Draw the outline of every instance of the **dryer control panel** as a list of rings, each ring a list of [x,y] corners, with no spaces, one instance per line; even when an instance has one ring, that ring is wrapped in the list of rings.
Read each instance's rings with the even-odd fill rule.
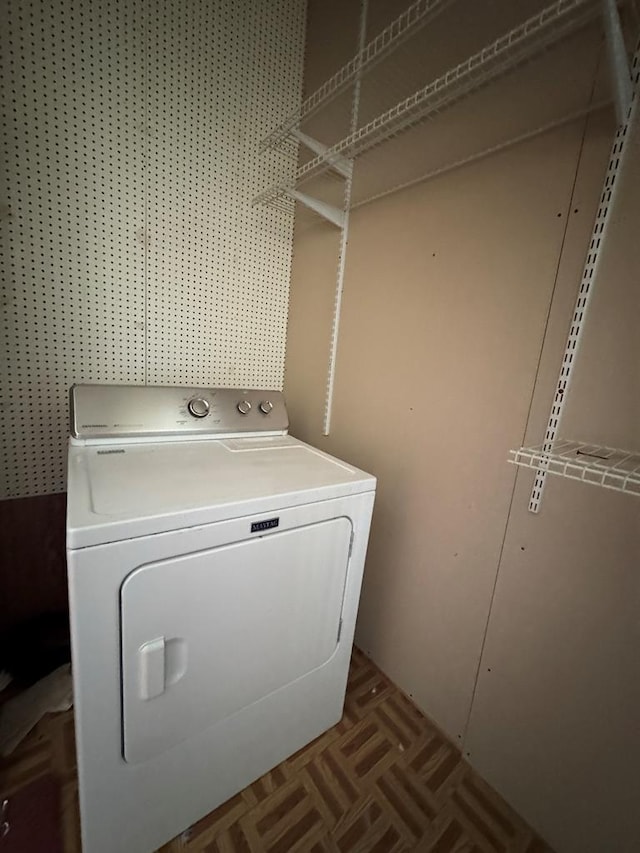
[[[72,386],[70,393],[70,431],[72,440],[85,442],[127,439],[172,440],[258,434],[286,434],[289,420],[281,391],[214,388],[161,386],[82,385]]]

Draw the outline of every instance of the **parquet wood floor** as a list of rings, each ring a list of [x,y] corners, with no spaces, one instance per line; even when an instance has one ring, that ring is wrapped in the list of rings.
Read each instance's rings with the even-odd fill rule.
[[[164,846],[159,853],[375,853],[553,853],[522,820],[465,762],[459,752],[359,650],[354,649],[343,718],[340,723]],[[49,772],[60,781],[62,819],[66,853],[80,853],[72,711],[44,718],[4,765],[2,791],[4,795]]]

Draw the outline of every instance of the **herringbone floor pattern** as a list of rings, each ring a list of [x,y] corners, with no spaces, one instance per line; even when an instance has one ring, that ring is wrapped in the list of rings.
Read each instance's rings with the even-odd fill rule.
[[[344,715],[340,723],[163,847],[159,853],[383,853],[414,851],[425,853],[553,853],[482,779],[466,764],[457,750],[361,652],[354,648]],[[80,853],[72,713],[44,718],[5,766],[4,791],[14,790],[48,772],[59,778],[62,790],[62,816],[66,853]]]

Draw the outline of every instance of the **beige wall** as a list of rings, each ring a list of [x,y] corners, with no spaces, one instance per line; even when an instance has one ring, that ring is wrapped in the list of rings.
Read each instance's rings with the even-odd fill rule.
[[[329,327],[335,275],[335,234],[324,224],[305,230],[295,242],[285,387],[294,433],[373,472],[379,479],[377,504],[360,614],[358,642],[454,738],[464,733],[515,474],[506,461],[509,449],[521,445],[567,217],[572,216],[571,234],[581,245],[573,260],[573,284],[577,280],[597,197],[594,192],[577,215],[568,210],[583,127],[574,125],[479,164],[360,209],[351,218],[331,437],[321,437]]]
[[[640,758],[638,711],[640,704],[640,584],[640,501],[635,497],[549,477],[540,514],[536,517],[526,510],[532,475],[521,471],[517,479],[465,747],[476,767],[508,796],[509,800],[546,834],[560,853],[626,853],[640,849],[640,782],[637,771]],[[597,272],[595,288],[562,425],[562,435],[638,451],[640,443],[638,392],[640,385],[639,295],[640,245],[636,234],[640,217],[640,115],[636,113]],[[548,408],[550,364],[555,346],[548,346],[534,397],[530,439],[542,434],[534,424]],[[553,318],[568,317],[571,310],[558,299]]]
[[[527,440],[541,442],[604,174],[612,130],[611,114],[604,110],[351,212],[331,435],[321,435],[339,236],[333,227],[300,215],[295,234],[285,384],[293,434],[376,474],[379,482],[356,641],[465,751],[471,760],[561,851],[624,851],[637,826],[609,781],[612,773],[630,791],[632,761],[640,760],[635,744],[629,744],[631,719],[640,698],[614,669],[617,658],[631,679],[640,675],[630,653],[640,639],[629,596],[638,562],[637,509],[632,498],[560,480],[549,483],[541,515],[526,512],[532,476],[507,464],[508,451]],[[605,384],[610,423],[617,423],[638,406],[627,402],[639,362],[629,367],[601,369],[617,388]],[[585,427],[579,438],[607,441],[605,425],[590,432],[589,411],[599,404],[592,398],[570,411],[570,429]],[[586,104],[595,78],[597,52],[575,57],[585,75],[575,84]],[[458,117],[471,139],[481,118],[470,100]],[[600,762],[608,781],[584,787],[586,764]],[[622,728],[614,738],[601,738],[602,713],[613,714]],[[553,99],[560,90],[553,75],[534,97]],[[618,847],[601,846],[611,828],[596,805],[605,803]],[[320,61],[312,28],[306,49],[316,73]],[[610,693],[591,715],[583,711],[604,689]],[[504,89],[495,89],[505,112],[514,106]],[[633,431],[628,423],[613,430],[612,441]],[[601,344],[593,341],[589,357],[597,365]],[[628,357],[635,341],[619,344]]]

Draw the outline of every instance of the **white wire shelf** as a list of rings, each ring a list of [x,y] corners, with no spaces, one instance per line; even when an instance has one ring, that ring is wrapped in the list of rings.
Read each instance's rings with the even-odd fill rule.
[[[271,205],[311,178],[328,170],[337,157],[354,159],[384,141],[438,114],[505,72],[516,67],[582,27],[598,15],[600,8],[598,0],[557,0],[555,2],[398,103],[329,148],[322,154],[311,159],[298,168],[293,179],[269,188],[256,196],[253,203]]]
[[[287,139],[290,133],[303,122],[329,103],[349,86],[359,79],[453,2],[453,0],[416,0],[400,15],[330,78],[314,91],[288,119],[270,133],[261,143],[263,147],[288,147]]]
[[[608,447],[559,439],[549,445],[526,447],[511,451],[509,463],[592,484],[612,490],[624,492],[640,496],[640,453]]]

